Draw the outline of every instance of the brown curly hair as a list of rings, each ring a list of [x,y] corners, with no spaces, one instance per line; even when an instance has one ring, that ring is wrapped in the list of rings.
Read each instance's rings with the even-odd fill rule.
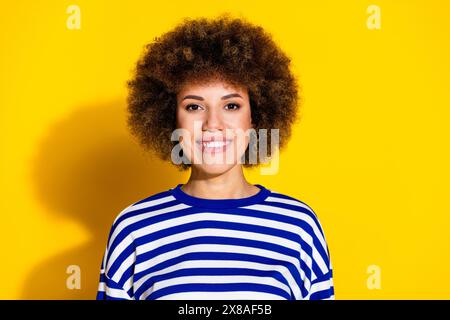
[[[126,82],[130,92],[127,99],[128,107],[128,115],[127,124],[132,134],[144,148],[154,151],[162,160],[170,160],[174,143],[171,139],[171,134],[176,128],[177,93],[186,81],[193,82],[207,81],[212,78],[223,80],[228,83],[244,87],[248,90],[252,121],[257,134],[260,128],[267,129],[267,138],[270,142],[270,128],[279,128],[279,149],[283,148],[291,134],[291,127],[296,120],[299,100],[298,92],[299,86],[296,78],[289,69],[290,59],[275,43],[270,35],[260,26],[254,25],[242,18],[231,18],[227,12],[214,19],[200,18],[196,19],[186,18],[172,30],[159,37],[155,37],[153,42],[146,45],[143,53],[136,65],[132,79]],[[258,159],[258,163],[265,163],[271,155],[269,150],[266,159]],[[190,164],[180,164],[181,170],[189,168]],[[245,161],[243,165],[247,167],[254,166]],[[246,157],[249,151],[247,147]]]

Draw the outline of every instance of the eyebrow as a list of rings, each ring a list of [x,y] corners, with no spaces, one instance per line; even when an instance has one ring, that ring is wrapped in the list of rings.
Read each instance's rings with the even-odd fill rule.
[[[199,100],[202,101],[204,100],[203,97],[194,95],[187,95],[181,100],[189,99],[187,98]],[[226,96],[221,97],[221,100],[224,100],[233,97],[238,97],[242,98],[242,96],[236,93],[231,93],[233,94],[224,95]]]

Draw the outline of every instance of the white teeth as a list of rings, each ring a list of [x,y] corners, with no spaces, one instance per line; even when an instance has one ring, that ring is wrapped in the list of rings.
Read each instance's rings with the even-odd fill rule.
[[[213,148],[222,147],[226,145],[227,143],[228,142],[218,141],[212,141],[208,142],[203,142],[203,146],[209,148]]]

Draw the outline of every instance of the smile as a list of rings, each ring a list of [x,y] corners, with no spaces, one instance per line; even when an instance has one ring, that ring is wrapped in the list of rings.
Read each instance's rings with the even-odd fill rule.
[[[227,148],[227,146],[231,144],[232,140],[224,140],[216,141],[218,140],[214,141],[198,141],[197,144],[202,147],[201,148],[202,152],[213,153],[225,152]]]

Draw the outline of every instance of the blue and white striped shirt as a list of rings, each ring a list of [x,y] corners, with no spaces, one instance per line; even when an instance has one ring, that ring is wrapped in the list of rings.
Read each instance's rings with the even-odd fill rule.
[[[261,189],[256,195],[239,199],[207,199],[194,197],[184,192],[179,184],[173,188],[146,198],[130,205],[117,216],[112,226],[101,265],[100,278],[97,299],[127,299],[132,300],[155,299],[178,300],[277,300],[334,299],[334,291],[331,259],[323,231],[317,216],[307,204],[294,198],[275,192],[256,184]]]

